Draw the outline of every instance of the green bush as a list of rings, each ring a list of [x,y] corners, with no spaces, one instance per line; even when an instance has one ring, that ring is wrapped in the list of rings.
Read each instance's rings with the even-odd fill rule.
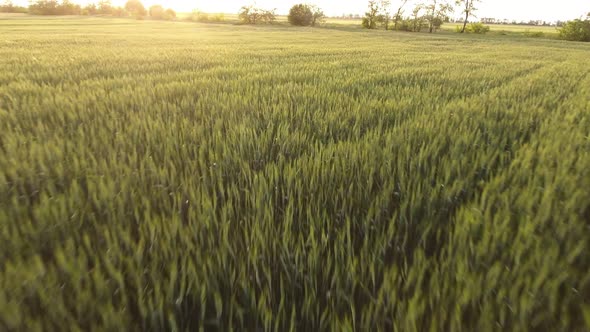
[[[187,20],[195,22],[208,22],[210,21],[209,16],[208,14],[197,10],[196,10],[192,12],[190,16]]]
[[[444,20],[442,18],[438,17],[432,19],[432,25],[435,30],[436,30],[440,29],[444,22]]]
[[[89,4],[83,8],[81,14],[84,15],[95,15],[98,13],[98,9],[96,5],[97,4]]]
[[[411,21],[407,19],[402,19],[397,22],[397,25],[393,25],[392,28],[393,30],[402,31],[406,31],[410,32],[413,31]]]
[[[29,13],[36,15],[78,15],[82,13],[81,6],[73,3],[67,0],[60,1],[54,0],[38,0],[31,3],[29,7]]]
[[[149,8],[149,16],[155,19],[162,19],[164,18],[165,10],[163,6],[159,5],[154,5]]]
[[[313,14],[311,9],[309,5],[303,4],[296,4],[289,10],[288,20],[291,25],[300,26],[311,26],[313,19]]]
[[[128,14],[126,10],[122,7],[112,7],[110,13],[110,14],[115,17],[124,17],[128,16]]]
[[[19,6],[15,6],[12,1],[7,1],[0,5],[0,13],[27,13],[28,9],[25,7]]]
[[[527,29],[523,34],[525,35],[523,36],[534,38],[540,38],[544,36],[544,33],[540,31],[530,31],[530,29]]]
[[[119,16],[119,11],[117,10],[122,8],[120,7],[117,8],[112,6],[111,2],[108,0],[102,0],[98,2],[97,9],[97,14],[102,15],[108,15]]]
[[[240,10],[238,15],[241,23],[244,24],[261,24],[259,23],[268,24],[272,24],[276,21],[276,17],[275,10],[266,10],[252,6],[243,6]]]
[[[174,10],[170,9],[166,9],[164,13],[163,19],[168,20],[172,20],[176,19],[176,12]]]
[[[485,34],[490,31],[490,27],[485,25],[482,23],[476,22],[478,23],[471,23],[467,26],[465,30],[467,33],[484,34]],[[456,32],[461,32],[461,28],[462,27],[458,26],[456,28]]]
[[[428,27],[428,24],[426,20],[422,17],[417,17],[415,18],[409,19],[409,22],[408,22],[410,29],[411,32],[419,32]]]
[[[130,14],[136,17],[143,16],[147,15],[147,11],[141,1],[137,0],[128,0],[125,5],[125,10]]]
[[[577,19],[572,21],[567,22],[559,31],[560,38],[565,40],[574,41],[579,41],[590,42],[590,17],[584,20]]]

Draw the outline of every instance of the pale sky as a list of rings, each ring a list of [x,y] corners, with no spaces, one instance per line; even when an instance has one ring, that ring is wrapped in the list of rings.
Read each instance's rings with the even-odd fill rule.
[[[363,14],[367,6],[367,0],[244,0],[188,0],[143,0],[144,5],[149,6],[155,4],[160,4],[166,7],[171,7],[177,11],[185,12],[197,9],[208,12],[237,13],[241,6],[255,3],[259,7],[270,9],[276,8],[279,14],[286,14],[291,6],[297,3],[305,2],[318,5],[329,16],[333,16],[352,13]],[[483,0],[479,5],[478,17],[492,17],[502,19],[528,20],[537,19],[550,21],[574,19],[584,15],[590,11],[590,0]],[[124,4],[126,0],[112,0],[113,4],[118,5]],[[28,5],[28,0],[18,0],[13,2]],[[400,0],[392,0],[392,7],[395,7]],[[90,0],[73,1],[83,3],[94,2]],[[408,5],[407,14],[411,9],[411,5]]]

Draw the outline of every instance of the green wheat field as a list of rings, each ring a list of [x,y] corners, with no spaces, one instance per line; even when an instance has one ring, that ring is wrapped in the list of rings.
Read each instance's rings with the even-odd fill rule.
[[[588,331],[590,327],[590,44],[496,35],[420,34],[342,28],[302,28],[144,21],[100,18],[32,18],[0,19],[0,331]]]

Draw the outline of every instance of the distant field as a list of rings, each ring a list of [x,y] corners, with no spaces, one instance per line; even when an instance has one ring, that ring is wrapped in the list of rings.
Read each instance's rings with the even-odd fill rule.
[[[541,35],[536,35],[537,38],[557,38],[559,33],[558,27],[542,26],[514,25],[490,24],[485,24],[490,27],[490,35],[498,35],[521,36],[529,34],[529,36],[533,35],[536,33],[541,33]],[[459,23],[448,23],[443,25],[442,29],[445,31],[449,31],[454,32],[457,26],[463,26]]]
[[[331,28],[322,29],[97,18],[1,18],[0,27],[0,330],[5,331],[199,331],[586,331],[590,323],[590,45],[553,40],[518,38],[495,35],[423,34]]]
[[[544,26],[540,26],[518,25],[507,25],[493,24],[489,24],[491,31],[499,31],[520,32],[524,32],[529,31],[534,32],[555,33],[558,31],[559,27]]]

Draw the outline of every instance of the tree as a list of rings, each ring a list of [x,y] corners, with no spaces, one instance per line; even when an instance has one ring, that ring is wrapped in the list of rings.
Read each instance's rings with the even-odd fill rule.
[[[308,26],[312,25],[313,19],[313,14],[311,9],[309,5],[303,4],[296,4],[289,10],[288,20],[291,25],[302,26]]]
[[[262,12],[261,19],[263,23],[268,24],[273,24],[276,20],[276,16],[274,8],[273,10],[262,10]]]
[[[128,16],[129,13],[122,7],[112,7],[111,10],[110,15],[114,16],[115,17],[123,17]]]
[[[0,6],[0,12],[7,13],[25,13],[28,11],[27,8],[19,6],[15,6],[13,2],[10,0],[5,0]]]
[[[444,21],[444,20],[448,19],[448,14],[452,12],[453,8],[450,4],[445,2],[441,0],[430,0],[430,3],[426,7],[427,11],[427,15],[425,17],[429,24],[429,32],[431,33],[436,30],[438,30]]]
[[[389,25],[391,18],[390,8],[391,6],[391,1],[389,0],[380,0],[379,6],[381,9],[381,13],[379,17],[379,22],[381,22],[385,28],[385,30],[389,30]]]
[[[210,18],[208,14],[200,11],[198,10],[194,10],[191,15],[189,19],[190,21],[203,22],[203,23],[211,21],[210,20]]]
[[[379,2],[376,0],[369,0],[368,5],[368,12],[366,12],[362,22],[362,26],[365,28],[370,29],[375,29],[377,28],[377,24],[379,21],[379,14],[381,9],[379,7]]]
[[[378,24],[382,24],[386,30],[389,28],[389,23],[391,19],[390,8],[391,0],[369,0],[368,5],[368,12],[366,12],[362,22],[362,27],[369,29],[376,29],[378,26]]]
[[[416,32],[420,32],[422,29],[424,25],[424,20],[423,16],[420,15],[421,13],[425,8],[424,4],[418,3],[414,8],[412,14],[412,18],[411,18],[409,26],[408,26],[411,31]]]
[[[257,18],[257,14],[254,9],[253,6],[242,6],[240,10],[238,16],[241,22],[245,24],[256,24]]]
[[[98,2],[97,6],[97,10],[98,14],[103,15],[108,15],[112,14],[113,10],[113,8],[110,0],[102,0]]]
[[[148,13],[147,12],[144,6],[141,1],[137,0],[128,0],[125,5],[125,10],[131,14],[135,16],[139,16],[140,17],[144,16]]]
[[[29,13],[36,15],[59,15],[59,5],[58,1],[54,0],[37,0],[39,1],[31,2],[29,9]]]
[[[173,9],[169,8],[170,9],[166,9],[166,11],[164,13],[164,19],[167,20],[172,20],[176,19],[176,13]]]
[[[403,18],[403,9],[408,2],[410,0],[401,0],[400,3],[400,4],[396,13],[394,16],[394,29],[397,30],[399,21]]]
[[[571,21],[566,22],[563,26],[559,31],[560,38],[571,41],[581,41],[590,42],[590,15],[588,15],[585,20],[578,19]]]
[[[81,9],[80,5],[75,4],[68,0],[62,0],[62,4],[58,6],[58,11],[60,15],[77,15],[81,14]]]
[[[303,4],[297,4],[291,8],[288,16],[288,20],[290,24],[300,26],[314,26],[318,25],[324,21],[325,16],[323,12],[319,7],[315,5]]]
[[[262,23],[271,24],[276,21],[276,17],[275,10],[265,10],[258,8],[253,7],[255,6],[243,6],[239,12],[239,17],[240,21],[244,24],[255,24]]]
[[[82,11],[80,5],[75,4],[68,0],[63,0],[61,3],[56,0],[39,0],[32,2],[29,6],[29,13],[36,15],[79,15]]]
[[[465,20],[464,18],[463,26],[460,32],[464,34],[469,19],[477,9],[474,4],[482,1],[480,0],[456,0],[456,5],[461,6],[463,9],[462,13],[465,15]]]
[[[471,23],[466,27],[465,32],[479,34],[485,34],[490,31],[490,30],[489,26],[487,26],[480,22],[474,22],[476,23]],[[460,26],[456,28],[460,29]]]
[[[312,24],[310,25],[314,26],[318,25],[324,22],[325,18],[325,14],[324,13],[318,6],[314,5],[311,5],[309,6],[311,10],[313,15],[312,18]]]
[[[164,18],[165,10],[163,6],[159,5],[154,5],[149,8],[149,16],[155,19],[162,19]]]
[[[96,4],[92,3],[91,3],[87,5],[82,9],[83,16],[84,15],[95,15],[99,12],[98,11]]]

